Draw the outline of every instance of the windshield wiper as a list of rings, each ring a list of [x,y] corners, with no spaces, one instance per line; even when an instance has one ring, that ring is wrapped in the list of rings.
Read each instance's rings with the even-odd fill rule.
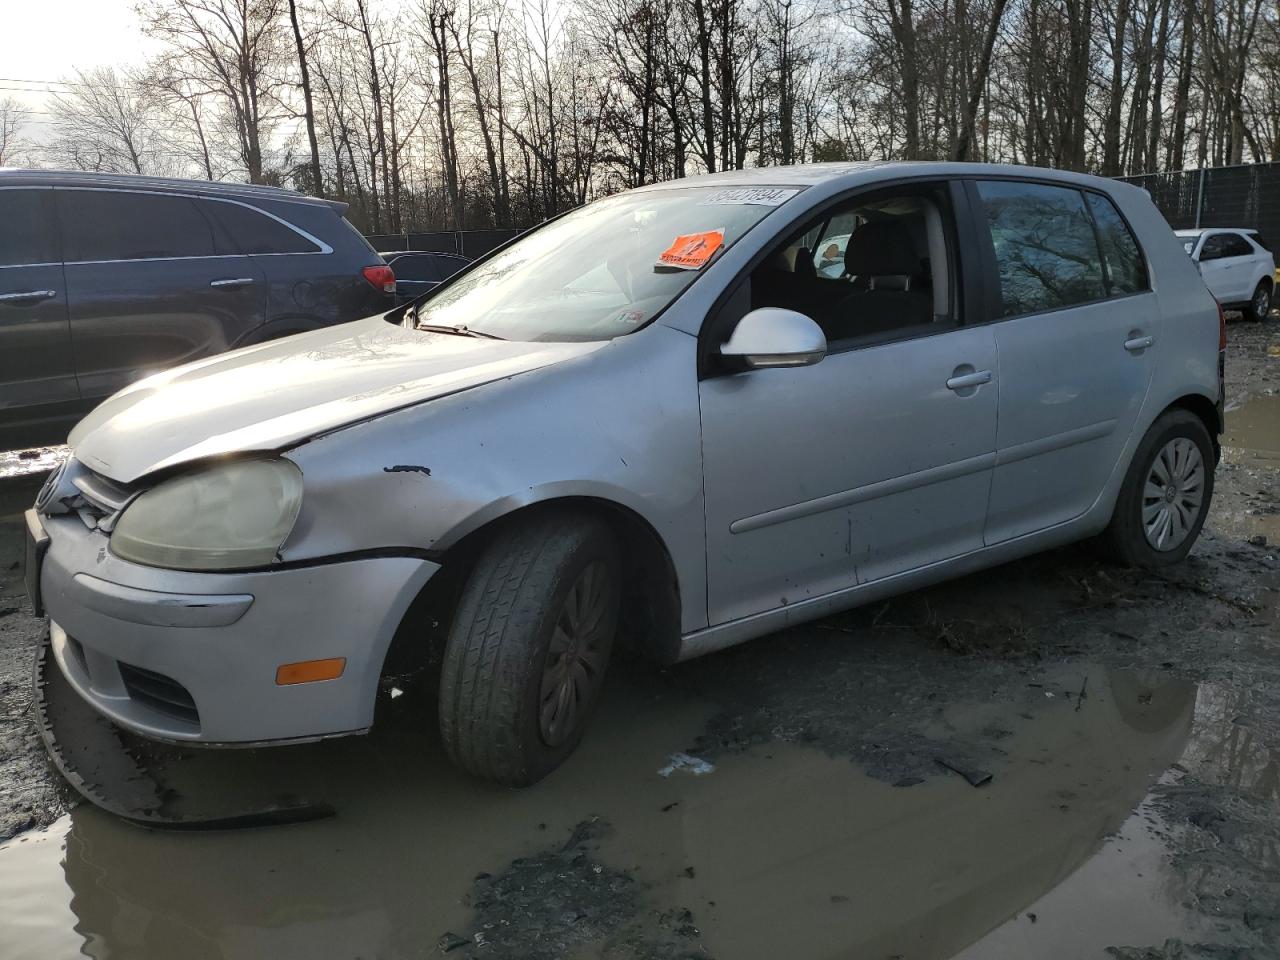
[[[502,340],[507,339],[494,334],[471,329],[461,324],[455,326],[432,324],[415,320],[414,329],[469,337],[496,340]]]

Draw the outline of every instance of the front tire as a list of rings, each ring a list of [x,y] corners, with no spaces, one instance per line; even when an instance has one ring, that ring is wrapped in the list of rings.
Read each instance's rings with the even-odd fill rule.
[[[1129,566],[1156,568],[1179,562],[1186,557],[1203,527],[1213,493],[1215,457],[1209,433],[1201,419],[1187,410],[1175,409],[1161,414],[1138,446],[1118,496],[1112,519],[1102,538],[1115,558]]]
[[[1245,318],[1250,321],[1257,322],[1263,322],[1270,313],[1271,306],[1272,286],[1264,279],[1259,282],[1250,301],[1242,311]]]
[[[480,555],[462,591],[446,642],[439,699],[439,720],[443,744],[454,763],[475,776],[515,787],[537,782],[561,764],[577,746],[598,695],[616,632],[621,588],[621,566],[615,538],[604,522],[557,511],[514,526],[499,535]]]

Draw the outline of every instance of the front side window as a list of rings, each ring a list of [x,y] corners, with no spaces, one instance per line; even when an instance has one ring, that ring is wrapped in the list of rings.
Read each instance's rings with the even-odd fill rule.
[[[1109,291],[1113,297],[1147,290],[1148,284],[1145,267],[1137,242],[1112,201],[1098,194],[1087,193],[1086,198],[1095,223],[1106,269]]]
[[[734,188],[684,187],[621,194],[591,203],[527,235],[417,304],[414,319],[419,326],[466,327],[475,332],[520,341],[577,341],[604,340],[631,333],[648,322],[683,292],[700,272],[776,206],[799,190],[788,187]]]
[[[813,319],[823,330],[830,348],[949,330],[955,317],[954,274],[951,259],[953,224],[947,188],[929,184],[879,192],[852,199],[821,214],[777,248],[749,275],[749,303],[740,303],[741,310],[775,306],[797,311]]]
[[[997,181],[978,181],[977,188],[985,209],[985,218],[995,253],[1002,301],[1001,318],[1046,311],[1103,299],[1107,295],[1097,238],[1082,194],[1074,189],[1039,184]]]
[[[0,266],[49,263],[58,259],[54,229],[44,202],[49,191],[10,189],[0,191]]]
[[[67,261],[111,261],[210,256],[216,254],[212,227],[191,198],[181,196],[115,191],[58,189]]]

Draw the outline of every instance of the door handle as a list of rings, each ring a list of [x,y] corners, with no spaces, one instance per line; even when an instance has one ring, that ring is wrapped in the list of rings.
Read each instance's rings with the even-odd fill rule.
[[[33,291],[16,292],[5,294],[0,294],[0,302],[15,303],[32,303],[41,301],[52,298],[56,296],[56,291],[50,290],[37,290]]]
[[[254,278],[228,278],[211,281],[210,288],[235,288],[250,285],[255,282]]]
[[[993,376],[991,370],[984,370],[971,373],[953,376],[946,381],[946,388],[955,391],[976,387],[990,382]]]
[[[1143,350],[1153,345],[1154,341],[1154,337],[1149,334],[1144,336],[1132,337],[1124,342],[1124,347],[1127,351],[1136,352]]]

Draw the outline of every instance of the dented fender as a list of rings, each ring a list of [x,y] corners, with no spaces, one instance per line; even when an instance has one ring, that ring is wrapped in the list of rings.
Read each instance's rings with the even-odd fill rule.
[[[341,554],[396,550],[438,557],[467,535],[500,518],[534,504],[570,498],[589,498],[626,508],[648,524],[668,550],[679,581],[684,631],[705,627],[705,560],[700,428],[697,411],[696,339],[666,326],[653,325],[636,334],[609,342],[589,356],[566,359],[547,369],[533,371],[381,416],[301,443],[284,454],[303,471],[305,493],[300,516],[280,555],[285,563]]]

